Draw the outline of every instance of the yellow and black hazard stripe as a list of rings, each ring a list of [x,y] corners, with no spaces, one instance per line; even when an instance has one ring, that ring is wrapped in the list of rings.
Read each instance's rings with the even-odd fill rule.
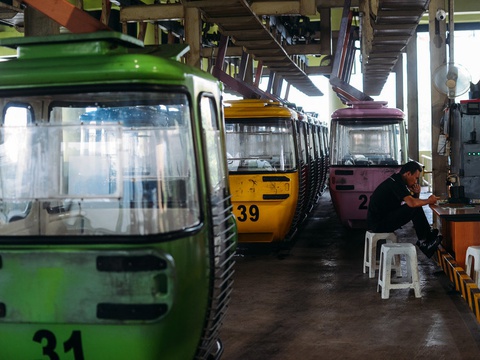
[[[438,259],[438,263],[454,285],[456,290],[460,293],[462,297],[467,303],[470,308],[474,313],[478,322],[480,322],[480,290],[477,285],[466,272],[446,250],[439,246],[437,251]]]

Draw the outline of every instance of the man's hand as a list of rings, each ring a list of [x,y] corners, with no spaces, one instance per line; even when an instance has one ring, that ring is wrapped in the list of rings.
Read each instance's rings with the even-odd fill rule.
[[[413,197],[418,199],[420,196],[420,192],[422,189],[422,187],[417,183],[416,183],[412,185],[410,189],[413,193]]]
[[[411,189],[415,195],[419,195],[421,190],[420,184],[416,183],[411,187]]]
[[[431,205],[436,204],[436,203],[440,198],[432,194],[432,196],[431,194],[427,200],[429,205]]]
[[[430,195],[427,199],[422,199],[418,198],[418,194],[413,195],[415,196],[407,196],[403,199],[407,205],[408,206],[413,208],[414,207],[420,207],[426,205],[434,205],[439,199],[440,198],[434,195]]]

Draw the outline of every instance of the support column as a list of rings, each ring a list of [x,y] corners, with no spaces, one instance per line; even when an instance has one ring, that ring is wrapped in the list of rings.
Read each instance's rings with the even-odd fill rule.
[[[331,11],[328,7],[319,9],[320,15],[320,39],[321,51],[322,55],[332,55],[332,42],[331,15]]]
[[[448,170],[447,165],[447,156],[438,155],[437,149],[440,132],[440,122],[447,99],[446,95],[437,91],[433,84],[433,74],[438,67],[446,62],[446,21],[437,21],[435,17],[437,10],[445,7],[445,0],[431,0],[429,6],[429,24],[430,46],[430,61],[431,83],[432,131],[432,158],[433,192],[436,194],[447,193],[446,179]]]
[[[395,65],[394,70],[396,77],[395,83],[396,93],[396,105],[395,103],[396,108],[400,109],[403,111],[405,110],[404,97],[404,89],[403,82],[404,84],[403,61],[403,54],[401,53]]]
[[[408,151],[410,158],[419,162],[419,120],[418,113],[419,109],[418,102],[418,90],[417,59],[417,34],[415,33],[411,38],[407,46],[407,97],[408,117],[407,121],[408,131]]]
[[[185,39],[186,43],[190,46],[190,51],[186,55],[186,60],[187,64],[201,69],[201,36],[202,32],[201,25],[201,17],[200,12],[197,8],[191,7],[186,7],[185,10],[184,27],[185,25]]]

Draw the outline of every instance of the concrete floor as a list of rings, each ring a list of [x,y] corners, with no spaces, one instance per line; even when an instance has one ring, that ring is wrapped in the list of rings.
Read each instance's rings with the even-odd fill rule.
[[[326,193],[297,236],[297,243],[286,256],[280,256],[270,248],[239,248],[243,255],[237,257],[234,288],[230,305],[221,330],[221,338],[224,348],[223,360],[241,360],[340,359],[344,360],[407,359],[480,359],[480,326],[473,313],[454,288],[434,259],[428,259],[417,249],[418,255],[422,297],[417,300],[412,289],[391,290],[389,299],[382,300],[380,294],[376,292],[377,278],[371,279],[362,271],[363,261],[364,231],[353,231],[343,228],[336,216],[328,193]],[[400,241],[416,243],[412,227],[408,225],[396,232]]]

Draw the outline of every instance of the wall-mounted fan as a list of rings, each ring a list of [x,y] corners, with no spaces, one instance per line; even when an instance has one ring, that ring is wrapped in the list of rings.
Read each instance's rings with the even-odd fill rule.
[[[470,89],[471,76],[468,70],[460,64],[449,63],[442,65],[436,69],[433,75],[433,84],[438,91],[447,95],[449,99],[453,99],[458,96],[462,95]]]
[[[448,14],[448,19],[449,37],[448,41],[449,49],[449,62],[440,66],[434,71],[433,78],[433,84],[438,91],[447,95],[449,99],[453,99],[458,96],[462,95],[470,89],[471,76],[468,70],[460,64],[456,64],[454,58],[454,0],[448,0],[448,5],[449,9]],[[437,21],[445,21],[446,15],[444,10],[438,9],[436,16]]]

